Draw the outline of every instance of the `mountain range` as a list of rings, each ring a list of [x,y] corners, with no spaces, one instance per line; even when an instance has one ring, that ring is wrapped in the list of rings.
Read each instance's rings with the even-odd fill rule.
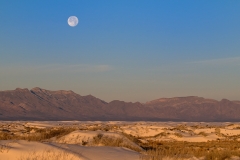
[[[240,101],[231,101],[223,98],[221,101],[194,96],[167,98],[160,98],[143,104],[138,102],[134,103],[115,100],[108,103],[91,95],[82,96],[71,91],[66,91],[62,90],[56,91],[52,91],[36,87],[30,90],[18,88],[14,90],[6,91],[0,91],[0,120],[86,120],[97,121],[95,120],[104,121],[108,120],[127,121],[240,121]]]

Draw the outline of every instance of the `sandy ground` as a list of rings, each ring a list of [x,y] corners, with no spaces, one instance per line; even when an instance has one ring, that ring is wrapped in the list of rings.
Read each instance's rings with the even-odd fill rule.
[[[236,141],[240,140],[240,123],[233,123],[227,122],[223,123],[211,122],[213,123],[195,122],[133,122],[107,121],[103,122],[99,121],[55,121],[53,122],[49,121],[41,122],[35,121],[31,122],[21,121],[0,121],[0,133],[2,134],[6,133],[18,136],[26,136],[38,134],[37,130],[50,128],[65,127],[75,128],[75,130],[65,135],[58,137],[53,137],[45,141],[8,140],[0,140],[0,160],[24,160],[38,157],[43,160],[67,159],[76,160],[140,160],[141,148],[132,141],[125,137],[124,133],[136,137],[142,142],[153,141],[176,141],[199,142],[205,142],[215,140],[232,140]],[[114,139],[122,139],[123,141],[120,147],[110,146],[97,145],[93,143],[95,137],[99,135]]]
[[[31,142],[20,140],[16,141],[1,141],[1,145],[5,146],[5,148],[2,148],[0,154],[0,159],[5,160],[16,160],[33,159],[39,156],[39,159],[60,160],[64,160],[68,159],[75,160],[125,160],[139,160],[139,153],[133,151],[125,148],[114,147],[96,146],[87,147],[78,145],[67,144],[49,143]]]

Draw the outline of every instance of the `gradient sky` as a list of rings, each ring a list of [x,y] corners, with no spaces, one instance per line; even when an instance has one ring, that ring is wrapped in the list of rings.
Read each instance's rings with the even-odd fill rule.
[[[81,95],[91,94],[106,101],[110,101],[115,99],[136,102],[134,101],[144,102],[163,97],[190,96],[198,96],[220,100],[224,98],[232,100],[240,100],[240,0],[123,0],[67,0],[63,1],[37,0],[32,1],[26,0],[0,0],[0,90],[11,90],[17,88],[28,88],[39,87],[51,90],[72,90]],[[70,27],[67,23],[68,16],[76,15],[80,21],[76,27]]]

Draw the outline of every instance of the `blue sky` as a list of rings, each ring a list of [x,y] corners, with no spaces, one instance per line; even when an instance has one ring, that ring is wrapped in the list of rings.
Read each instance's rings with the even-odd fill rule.
[[[236,0],[194,0],[169,0],[165,1],[155,0],[100,0],[79,0],[59,1],[37,0],[32,1],[0,0],[0,90],[9,90],[17,88],[32,88],[36,86],[51,90],[71,90],[82,95],[91,94],[106,101],[117,99],[127,101],[137,101],[144,102],[154,99],[164,97],[189,96],[193,95],[208,98],[219,99],[226,98],[232,100],[240,100],[240,1]],[[70,27],[67,23],[68,16],[78,16],[79,22],[76,27]]]

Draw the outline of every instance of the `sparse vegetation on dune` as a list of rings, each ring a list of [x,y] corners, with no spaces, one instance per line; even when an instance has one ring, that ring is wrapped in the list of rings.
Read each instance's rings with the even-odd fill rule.
[[[139,152],[143,151],[138,145],[134,143],[130,140],[125,137],[118,137],[110,136],[106,136],[102,134],[98,134],[97,136],[93,137],[93,143],[99,145],[107,146],[118,147],[123,147]]]
[[[208,134],[204,132],[201,132],[197,135],[201,135],[205,137],[208,135]]]
[[[32,128],[28,127],[25,133],[20,134],[16,134],[11,132],[0,132],[0,140],[21,140],[36,141],[40,141],[49,139],[54,137],[58,138],[74,131],[77,128],[67,127],[61,127],[43,128],[44,129]]]
[[[33,152],[32,152],[25,156],[19,156],[21,157],[17,160],[73,160],[74,158],[75,157],[67,152],[63,151],[55,151],[47,150],[41,153]]]
[[[203,159],[210,160],[223,160],[227,158],[229,158],[233,156],[240,156],[240,143],[236,141],[223,141],[201,142],[180,142],[176,141],[172,142],[166,141],[160,142],[156,142],[152,141],[147,144],[143,144],[141,145],[146,151],[146,153],[141,156],[141,160],[161,160],[167,157],[170,158],[177,159],[181,159],[193,157],[198,157],[198,158],[202,157]]]

